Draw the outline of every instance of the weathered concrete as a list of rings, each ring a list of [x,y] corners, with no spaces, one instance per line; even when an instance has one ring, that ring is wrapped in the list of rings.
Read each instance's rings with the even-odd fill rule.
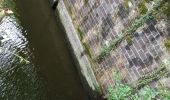
[[[58,8],[59,13],[61,21],[65,29],[67,36],[67,37],[69,41],[74,54],[75,58],[78,62],[80,66],[79,67],[81,68],[79,68],[83,76],[84,76],[88,83],[90,87],[94,90],[99,86],[95,76],[92,69],[90,62],[87,57],[86,55],[82,56],[81,57],[81,53],[85,50],[84,49],[79,38],[77,33],[73,25],[72,20],[70,17],[68,12],[63,1],[64,0],[60,0],[57,8]]]

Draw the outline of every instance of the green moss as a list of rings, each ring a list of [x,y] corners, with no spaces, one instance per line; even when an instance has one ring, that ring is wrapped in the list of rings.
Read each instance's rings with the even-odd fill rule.
[[[145,14],[148,10],[146,6],[145,7],[145,2],[144,1],[142,2],[138,5],[139,13],[141,14]]]
[[[170,49],[170,40],[165,40],[164,44],[167,49]]]
[[[124,0],[124,5],[126,10],[129,9],[129,3],[128,5],[129,1],[130,0]]]
[[[164,6],[162,11],[169,19],[170,15],[170,1],[168,1]]]
[[[77,31],[79,36],[81,41],[82,41],[84,36],[84,33],[78,26]]]
[[[134,37],[131,36],[127,36],[127,39],[126,40],[129,45],[131,45],[133,42],[132,38]]]
[[[84,5],[87,5],[89,0],[84,0]]]
[[[85,51],[90,58],[92,58],[91,52],[89,47],[86,43],[82,43],[85,50]]]

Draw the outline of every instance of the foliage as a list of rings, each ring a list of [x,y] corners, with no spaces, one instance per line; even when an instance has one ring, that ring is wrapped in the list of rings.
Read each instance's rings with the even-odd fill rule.
[[[119,33],[119,35],[114,39],[110,42],[109,46],[103,46],[100,52],[98,53],[100,54],[95,57],[95,60],[99,60],[103,58],[104,56],[109,55],[110,51],[114,49],[118,46],[119,42],[120,44],[124,37],[124,34],[123,33]]]
[[[151,100],[151,99],[156,97],[157,93],[155,89],[154,89],[149,86],[148,85],[143,88],[139,90],[136,89],[131,87],[130,86],[126,84],[122,84],[121,81],[121,77],[118,72],[114,72],[113,76],[114,76],[115,81],[115,85],[114,88],[110,86],[108,89],[108,94],[109,94],[107,99],[110,100],[130,100],[128,99],[135,100]]]
[[[132,93],[130,92],[132,89],[133,88],[127,85],[128,84],[123,84],[121,83],[121,79],[122,79],[120,74],[116,71],[113,71],[113,76],[115,81],[115,85],[113,89],[111,86],[108,88],[109,97],[108,95],[108,100],[122,100],[126,97]]]
[[[140,18],[134,21],[134,23],[132,25],[127,31],[129,34],[133,33],[140,27],[148,20],[154,17],[151,15],[151,12],[147,12],[146,14],[140,16]]]
[[[108,100],[122,100],[131,93],[129,92],[132,88],[127,85],[119,83],[116,83],[115,87],[114,88],[110,87],[108,89],[109,95]]]
[[[170,100],[170,90],[162,85],[160,83],[160,85],[157,90],[158,90],[158,94],[162,100]]]
[[[139,89],[146,85],[154,80],[157,80],[165,76],[169,73],[165,66],[163,66],[159,68],[155,71],[151,73],[145,75],[139,79],[138,80],[135,88],[138,89]]]
[[[170,1],[166,1],[168,2],[164,4],[164,6],[160,9],[160,13],[161,12],[166,16],[167,16],[168,19],[170,16]]]
[[[148,86],[146,86],[143,88],[137,93],[135,93],[135,94],[130,96],[131,99],[134,100],[151,100],[155,98],[157,94],[157,93],[155,89],[150,87],[151,86],[146,85]]]

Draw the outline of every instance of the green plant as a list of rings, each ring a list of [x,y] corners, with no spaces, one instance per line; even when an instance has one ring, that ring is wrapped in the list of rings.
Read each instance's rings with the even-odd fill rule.
[[[138,80],[135,88],[138,89],[139,89],[146,85],[154,80],[157,80],[165,76],[167,76],[168,72],[169,73],[165,66],[161,66],[161,67],[154,71],[154,72],[147,74],[140,78]]]
[[[159,98],[160,96],[161,100],[170,100],[170,90],[162,85],[161,83],[158,88],[157,87]]]
[[[127,85],[122,84],[120,83],[116,83],[115,87],[114,88],[110,87],[108,89],[109,95],[108,100],[121,100],[126,99],[124,98],[130,94],[129,90],[130,92],[132,88]]]
[[[136,93],[135,94],[130,96],[130,99],[133,100],[151,100],[155,98],[157,94],[157,93],[156,89],[152,88],[151,87],[147,85],[148,86],[146,86],[140,90],[138,91],[140,92]]]
[[[121,79],[122,79],[119,73],[117,72],[113,72],[113,76],[115,81],[115,86],[113,87],[110,86],[108,89],[108,94],[109,94],[107,99],[110,100],[150,100],[156,97],[157,93],[156,90],[147,85],[143,88],[138,90],[126,84],[121,83]]]
[[[115,84],[114,88],[110,86],[108,89],[108,95],[109,93],[108,98],[108,100],[122,100],[127,96],[131,94],[131,92],[129,92],[133,89],[131,87],[126,84],[122,84],[121,81],[122,77],[121,76],[117,71],[113,71],[113,76],[115,83]]]
[[[170,16],[170,1],[169,1],[160,9],[163,14],[167,16],[168,19]]]

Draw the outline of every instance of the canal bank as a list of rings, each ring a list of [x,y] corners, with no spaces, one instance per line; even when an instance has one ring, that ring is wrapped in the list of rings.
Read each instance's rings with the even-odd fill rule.
[[[127,84],[134,88],[134,92],[145,88],[149,85],[153,89],[159,88],[159,84],[162,84],[166,88],[170,86],[168,85],[170,77],[165,76],[170,72],[166,70],[170,67],[164,68],[164,73],[158,72],[161,68],[160,65],[165,62],[166,62],[169,55],[169,24],[169,10],[170,8],[168,0],[154,0],[150,1],[146,0],[124,0],[126,1],[118,0],[60,0],[58,7],[61,19],[68,34],[69,38],[77,34],[79,40],[72,44],[75,49],[78,42],[83,45],[86,52],[82,51],[81,56],[87,55],[88,59],[91,63],[92,66],[90,66],[93,70],[96,78],[101,88],[103,95],[107,98],[113,99],[120,96],[119,100],[127,97],[120,94],[126,94],[131,91],[126,92],[117,83],[119,80],[122,85]],[[84,74],[84,75],[88,81],[91,79],[87,77],[90,74]],[[133,94],[127,96],[132,99]],[[90,86],[93,82],[92,81],[88,83]],[[79,49],[74,51],[77,52],[82,49]],[[59,5],[62,1],[62,6]],[[135,94],[140,94],[140,91]],[[71,38],[70,41],[74,41]],[[139,89],[135,87],[141,87]],[[81,58],[77,57],[79,60]],[[72,24],[65,24],[70,23]],[[116,78],[119,77],[119,79]]]
[[[89,61],[89,57],[86,53],[86,48],[84,48],[84,44],[83,46],[80,40],[76,30],[72,22],[72,20],[69,14],[63,1],[64,0],[60,0],[58,3],[57,7],[55,8],[54,9],[57,18],[61,20],[60,24],[65,31],[69,46],[69,47],[72,52],[72,56],[74,57],[74,61],[76,62],[78,71],[81,78],[81,80],[83,83],[84,88],[85,88],[89,95],[92,100],[103,100],[102,94],[101,92],[101,88],[98,83],[96,79],[96,77],[94,73],[92,68],[92,64],[90,60]]]
[[[28,39],[29,43],[29,47],[33,53],[33,61],[36,66],[39,69],[38,72],[44,79],[47,85],[46,86],[47,90],[46,90],[49,100],[89,100],[87,92],[84,89],[77,70],[74,62],[71,55],[70,51],[68,47],[68,43],[64,32],[61,27],[59,23],[59,19],[56,18],[52,9],[50,6],[49,1],[45,0],[17,0],[16,2],[17,6],[17,10],[20,16],[19,17],[20,20],[22,25],[26,31],[25,35]]]

